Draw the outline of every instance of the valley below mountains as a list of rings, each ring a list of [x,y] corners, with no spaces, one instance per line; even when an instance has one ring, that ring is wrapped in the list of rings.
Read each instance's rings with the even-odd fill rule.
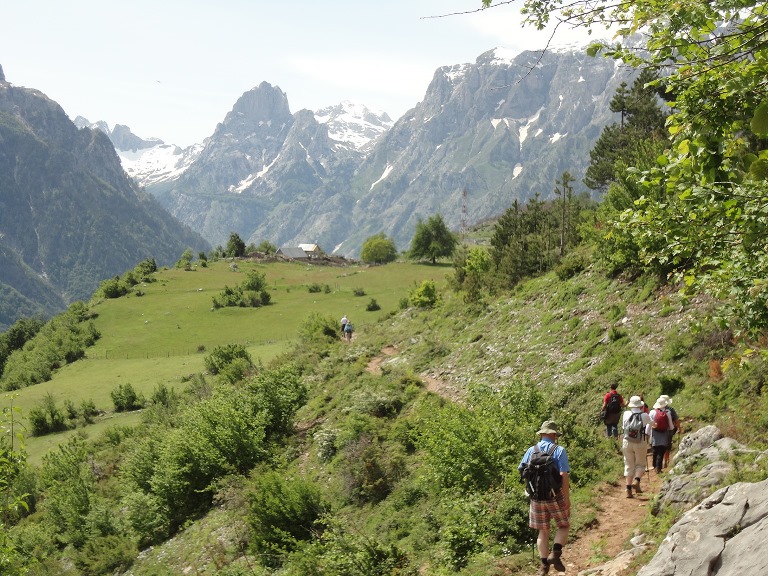
[[[459,232],[469,225],[498,216],[515,201],[553,198],[556,180],[567,170],[577,181],[576,193],[583,192],[580,182],[589,163],[589,151],[605,125],[617,120],[608,105],[621,81],[631,82],[633,72],[608,59],[587,57],[583,49],[528,51],[511,56],[496,48],[480,55],[475,62],[438,67],[421,101],[398,120],[349,101],[317,111],[291,111],[285,92],[265,81],[243,94],[209,138],[185,149],[157,140],[138,137],[126,126],[69,118],[59,105],[34,88],[14,87],[0,71],[0,258],[4,264],[0,285],[0,327],[7,327],[20,317],[58,312],[75,300],[89,298],[102,280],[118,275],[150,256],[161,266],[174,263],[184,250],[203,251],[223,245],[234,231],[249,245],[267,240],[278,246],[317,243],[326,252],[356,259],[366,238],[384,232],[401,251],[407,249],[418,222],[439,213],[451,230]]]

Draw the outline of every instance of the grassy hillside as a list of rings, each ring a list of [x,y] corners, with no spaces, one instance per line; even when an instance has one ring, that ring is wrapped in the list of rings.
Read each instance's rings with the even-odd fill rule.
[[[604,439],[596,417],[603,394],[614,380],[625,396],[642,392],[651,403],[659,393],[672,394],[687,431],[711,421],[741,441],[756,442],[747,431],[768,412],[747,393],[765,370],[759,358],[723,374],[719,367],[734,351],[728,335],[703,322],[704,302],[687,302],[649,280],[630,282],[608,279],[591,269],[562,282],[552,273],[519,285],[512,293],[485,295],[470,303],[445,287],[446,268],[400,264],[374,268],[334,268],[240,263],[237,273],[223,262],[192,272],[164,271],[137,296],[101,302],[94,308],[102,337],[83,361],[67,366],[49,383],[20,390],[14,405],[28,406],[46,394],[88,398],[107,410],[114,385],[127,381],[148,396],[160,382],[175,388],[189,408],[152,406],[144,414],[108,415],[95,424],[69,433],[29,440],[32,462],[40,463],[41,454],[69,436],[86,435],[92,440],[86,470],[111,470],[89,478],[89,506],[79,512],[79,526],[92,526],[83,543],[59,538],[43,530],[54,517],[44,498],[14,534],[41,561],[39,574],[321,574],[522,574],[532,571],[526,504],[517,481],[516,466],[542,420],[552,417],[561,424],[572,467],[574,513],[571,546],[577,546],[580,531],[593,522],[600,505],[593,489],[620,476],[621,457],[614,444]],[[298,372],[301,400],[284,435],[273,435],[255,466],[218,475],[200,492],[213,507],[196,508],[165,537],[157,539],[136,523],[131,503],[140,500],[148,514],[159,490],[158,468],[142,491],[135,486],[141,459],[156,467],[188,444],[186,437],[212,422],[197,406],[217,411],[217,391],[236,396],[266,380],[280,386]],[[216,345],[239,342],[265,366],[243,384],[232,386],[212,376],[204,377],[213,390],[200,402],[199,374],[205,357]],[[273,304],[264,308],[210,310],[211,298],[228,284],[233,286],[251,265],[267,273]],[[335,320],[346,313],[358,328],[351,345],[334,338],[301,339],[296,336],[314,312]],[[413,286],[428,277],[438,282],[440,299],[432,309],[399,306]],[[97,522],[98,510],[111,509],[112,520]],[[379,312],[364,311],[371,297],[383,307]],[[329,285],[330,291],[308,292],[312,284]],[[190,452],[187,464],[192,467],[199,457]],[[221,434],[229,433],[222,422],[215,422]],[[63,454],[77,449],[71,440]]]
[[[235,268],[227,261],[218,261],[192,270],[166,269],[158,272],[156,281],[139,287],[145,296],[128,295],[122,298],[98,301],[91,309],[97,314],[94,322],[102,337],[87,352],[87,358],[64,367],[48,382],[22,389],[6,396],[3,406],[15,405],[25,414],[50,394],[59,403],[67,399],[78,405],[84,400],[92,400],[105,415],[86,431],[95,435],[111,424],[134,424],[138,419],[135,414],[115,413],[110,393],[119,384],[130,383],[136,391],[148,397],[159,384],[180,388],[183,377],[204,371],[203,363],[204,353],[222,345],[235,343],[245,345],[254,359],[268,362],[297,344],[299,327],[312,312],[339,318],[346,313],[360,331],[381,317],[381,312],[365,310],[372,298],[385,310],[395,309],[415,283],[428,279],[443,281],[446,268],[400,262],[386,267],[348,266],[319,266],[303,263],[238,261]],[[212,299],[226,287],[239,285],[251,269],[265,273],[272,298],[270,306],[257,308],[223,308],[212,311]],[[61,435],[26,438],[31,462],[39,462],[42,453],[76,432],[71,431]],[[320,286],[321,292],[309,292],[309,286]]]

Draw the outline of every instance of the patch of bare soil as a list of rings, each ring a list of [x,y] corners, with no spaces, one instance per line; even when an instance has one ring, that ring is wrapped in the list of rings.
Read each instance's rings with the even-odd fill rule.
[[[382,355],[375,357],[371,359],[367,366],[366,370],[370,373],[376,375],[382,375],[381,365],[384,360],[388,357],[395,355],[397,351],[394,346],[387,346],[381,349]]]
[[[635,534],[635,529],[647,515],[651,500],[658,492],[663,480],[663,474],[658,476],[652,468],[641,479],[642,494],[636,494],[631,499],[626,497],[626,484],[623,476],[616,479],[615,483],[606,484],[599,488],[595,496],[599,503],[599,507],[596,518],[592,525],[577,538],[568,543],[564,549],[563,556],[567,570],[566,574],[578,574],[585,570],[590,569],[589,573],[597,576],[623,574],[625,570],[617,570],[614,564],[610,569],[600,570],[595,568],[614,558],[621,552],[630,547],[629,541]]]

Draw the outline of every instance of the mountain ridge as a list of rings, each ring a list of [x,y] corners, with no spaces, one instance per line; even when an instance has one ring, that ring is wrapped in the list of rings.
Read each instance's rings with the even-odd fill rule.
[[[400,249],[406,248],[418,222],[440,211],[449,227],[458,231],[462,221],[474,222],[499,215],[516,199],[523,203],[538,194],[542,199],[552,198],[556,179],[567,169],[580,181],[589,161],[588,152],[605,125],[616,119],[607,106],[620,82],[630,80],[632,73],[610,61],[563,48],[556,51],[524,51],[510,59],[502,49],[487,50],[472,63],[450,65],[437,68],[421,102],[386,129],[383,123],[373,138],[356,150],[335,144],[332,127],[322,131],[323,114],[300,111],[291,116],[285,93],[265,81],[247,93],[248,97],[280,104],[278,109],[237,104],[207,140],[204,150],[184,173],[172,181],[147,183],[147,188],[172,214],[198,231],[213,244],[222,243],[232,230],[256,244],[265,239],[279,245],[316,241],[328,251],[355,258],[367,237],[382,232],[393,238]],[[255,112],[272,131],[268,140],[260,141],[253,135],[222,131],[221,126],[246,121]]]
[[[21,316],[39,313],[46,315],[63,304],[90,297],[102,280],[130,269],[143,259],[153,256],[160,265],[173,264],[186,248],[207,249],[207,242],[187,227],[171,218],[150,195],[138,189],[125,173],[109,138],[102,131],[78,128],[67,116],[61,107],[38,90],[16,87],[4,80],[0,84],[0,249],[13,267],[3,271],[0,277],[0,326],[8,326]],[[19,294],[24,296],[25,305],[18,309]],[[47,290],[57,294],[47,298],[41,295]]]

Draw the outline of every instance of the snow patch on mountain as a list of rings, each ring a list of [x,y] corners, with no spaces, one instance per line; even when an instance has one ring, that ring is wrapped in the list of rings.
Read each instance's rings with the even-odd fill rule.
[[[122,165],[127,174],[143,186],[156,183],[175,180],[186,171],[203,150],[203,144],[195,144],[183,150],[176,145],[161,144],[150,148],[138,150],[116,150],[121,160]]]
[[[361,104],[348,101],[344,101],[337,105],[324,108],[313,112],[318,123],[327,124],[328,134],[331,139],[337,142],[339,147],[361,151],[367,150],[377,138],[388,131],[395,124],[385,112],[372,110]]]

